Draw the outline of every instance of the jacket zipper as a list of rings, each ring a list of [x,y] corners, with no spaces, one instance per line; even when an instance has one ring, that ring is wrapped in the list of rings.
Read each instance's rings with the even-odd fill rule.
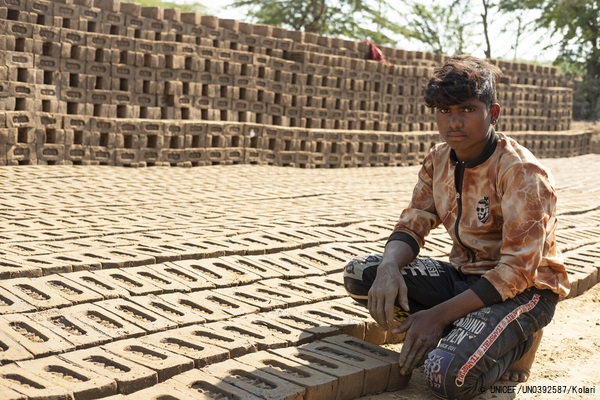
[[[462,191],[463,181],[465,169],[465,162],[458,162],[455,171],[455,177],[456,197],[458,209],[457,216],[455,223],[455,235],[459,244],[469,252],[471,258],[471,262],[476,262],[476,255],[474,251],[463,243],[460,237],[459,228],[460,220],[462,216]]]

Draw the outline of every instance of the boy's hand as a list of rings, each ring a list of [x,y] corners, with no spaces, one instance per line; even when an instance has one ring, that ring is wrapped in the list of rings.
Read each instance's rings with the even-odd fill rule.
[[[377,323],[383,328],[387,330],[393,322],[394,310],[396,299],[404,310],[409,311],[406,284],[398,267],[392,265],[388,266],[381,264],[377,271],[377,275],[369,292],[368,297],[368,308],[370,313]]]
[[[400,373],[403,375],[409,374],[414,368],[419,367],[421,362],[437,345],[442,336],[446,324],[435,309],[429,309],[412,314],[404,322],[394,329],[393,333],[398,333],[407,332],[399,358]]]

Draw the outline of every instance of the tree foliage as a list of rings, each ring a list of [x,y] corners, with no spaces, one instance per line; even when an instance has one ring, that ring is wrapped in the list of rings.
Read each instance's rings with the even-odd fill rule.
[[[472,38],[475,22],[465,17],[470,8],[470,2],[463,0],[453,0],[450,5],[424,4],[420,2],[404,0],[404,3],[409,11],[403,17],[407,28],[406,37],[420,42],[429,47],[430,51],[442,54],[463,54],[469,50],[468,45]]]
[[[501,0],[499,5],[500,9],[510,12],[525,9],[535,9],[540,11],[540,16],[535,22],[538,28],[546,29],[558,40],[560,47],[560,54],[555,63],[564,68],[565,72],[575,78],[579,75],[582,79],[576,86],[575,103],[581,106],[574,108],[574,118],[595,119],[600,118],[600,1],[596,0]]]
[[[406,28],[393,22],[399,13],[387,0],[378,0],[371,2],[363,0],[235,0],[230,7],[245,9],[249,19],[253,22],[278,26],[288,29],[313,33],[326,36],[337,37],[359,40],[367,39],[379,44],[390,45],[395,43],[394,35],[402,35],[406,33]]]

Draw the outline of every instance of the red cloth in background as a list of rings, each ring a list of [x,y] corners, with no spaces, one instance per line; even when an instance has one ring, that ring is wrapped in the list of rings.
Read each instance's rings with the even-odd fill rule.
[[[367,40],[363,40],[369,45],[369,59],[372,60],[376,61],[381,62],[387,65],[391,64],[386,60],[384,55],[382,51],[373,43]]]

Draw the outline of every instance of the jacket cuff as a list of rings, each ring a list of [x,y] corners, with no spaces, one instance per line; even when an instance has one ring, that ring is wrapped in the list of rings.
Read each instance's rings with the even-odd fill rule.
[[[492,285],[490,281],[485,278],[480,278],[477,282],[470,287],[470,288],[483,302],[487,306],[499,303],[503,301],[501,296],[497,289]]]
[[[404,232],[395,232],[391,234],[386,243],[386,245],[391,241],[398,240],[402,241],[408,244],[411,248],[413,252],[413,258],[417,257],[420,251],[419,243],[410,235]]]

